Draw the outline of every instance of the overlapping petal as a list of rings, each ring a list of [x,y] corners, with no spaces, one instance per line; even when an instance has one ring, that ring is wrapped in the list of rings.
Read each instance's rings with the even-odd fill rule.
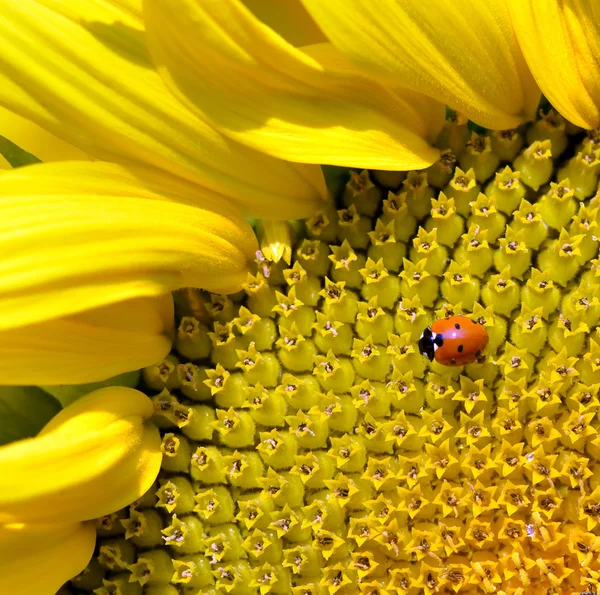
[[[200,189],[195,185],[156,170],[133,166],[128,168],[100,162],[65,162],[24,167],[0,174],[0,251],[3,255],[0,265],[0,329],[5,330],[73,314],[97,307],[139,297],[157,296],[181,287],[200,287],[223,293],[237,291],[244,282],[258,246],[250,224],[222,197]]]
[[[73,523],[37,525],[19,524],[0,525],[0,593],[14,595],[54,595],[66,581],[85,569],[93,552],[96,539],[96,532],[93,523]]]
[[[88,394],[64,409],[49,422],[37,437],[15,442],[0,448],[0,523],[49,523],[76,522],[96,518],[115,511],[139,498],[155,480],[161,464],[160,436],[156,427],[148,421],[153,413],[152,403],[145,395],[136,390],[122,387],[107,387]]]
[[[51,0],[0,0],[0,37],[3,41],[0,56],[0,105],[20,114],[59,137],[101,159],[126,163],[140,162],[175,174],[236,201],[246,213],[255,216],[287,218],[307,216],[313,212],[326,190],[320,168],[281,161],[253,151],[223,136],[195,116],[175,98],[152,66],[146,51],[143,26],[139,14],[139,2],[116,0],[63,1]]]
[[[129,300],[90,310],[73,315],[16,328],[0,331],[0,385],[55,385],[97,382],[113,376],[154,364],[170,352],[173,326],[173,301],[170,293],[162,296]]]
[[[301,0],[335,46],[353,61],[375,76],[384,84],[402,85],[445,102],[482,126],[497,129],[513,128],[532,117],[538,104],[540,95],[521,53],[512,28],[506,0],[463,0],[456,2],[436,0]]]
[[[509,4],[514,28],[526,60],[542,91],[555,108],[571,122],[588,129],[600,126],[600,4],[595,0],[510,0]]]
[[[223,0],[207,2],[202,0],[144,0],[144,15],[149,46],[159,70],[178,92],[180,97],[231,138],[272,155],[300,162],[393,169],[423,168],[436,160],[438,153],[429,145],[443,124],[444,110],[443,105],[418,93],[399,91],[399,85],[380,86],[357,69],[327,42],[296,47],[258,18],[239,0]],[[286,3],[277,8],[281,20],[293,19],[297,9],[286,13]]]

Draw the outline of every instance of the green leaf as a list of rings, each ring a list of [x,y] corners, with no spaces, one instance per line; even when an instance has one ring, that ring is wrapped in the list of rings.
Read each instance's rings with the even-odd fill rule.
[[[6,138],[0,135],[0,153],[9,163],[14,169],[23,166],[42,162],[41,160],[35,156],[21,148]]]
[[[55,398],[36,387],[13,387],[1,386],[0,391],[0,445],[37,435],[50,419],[61,410],[61,405]]]
[[[41,388],[55,398],[65,407],[84,395],[97,389],[109,386],[122,386],[132,388],[136,388],[140,379],[141,372],[139,371],[128,372],[121,374],[103,381],[88,384],[76,385],[42,386]]]

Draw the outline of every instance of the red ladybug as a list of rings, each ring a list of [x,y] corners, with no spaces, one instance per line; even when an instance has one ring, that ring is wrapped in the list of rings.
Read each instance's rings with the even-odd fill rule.
[[[432,325],[424,330],[418,342],[420,353],[431,361],[435,360],[442,365],[451,366],[463,366],[474,362],[480,355],[488,343],[488,336],[484,326],[464,316],[452,316],[445,319],[435,321]]]

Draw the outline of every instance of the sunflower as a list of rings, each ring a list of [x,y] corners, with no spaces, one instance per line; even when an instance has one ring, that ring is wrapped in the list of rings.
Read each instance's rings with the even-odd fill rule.
[[[600,338],[595,330],[600,319],[598,242],[600,165],[594,139],[550,109],[540,120],[508,132],[470,132],[466,119],[453,113],[438,140],[442,158],[424,172],[350,171],[342,194],[300,225],[289,226],[284,258],[249,276],[243,292],[229,296],[195,292],[193,301],[179,301],[174,351],[161,362],[143,370],[141,389],[151,397],[162,439],[163,461],[155,485],[133,505],[97,520],[98,542],[92,562],[61,593],[242,594],[331,594],[538,593],[549,594],[596,593],[598,577],[598,412],[600,408]],[[427,361],[418,351],[418,336],[435,320],[461,314],[484,326],[490,340],[482,358],[458,369]]]
[[[27,0],[18,5],[3,1],[0,28],[9,50],[0,58],[0,103],[107,163],[39,164],[1,177],[14,198],[33,198],[14,227],[31,227],[31,214],[54,200],[59,217],[66,199],[84,223],[80,236],[109,235],[111,256],[122,229],[109,215],[120,212],[127,223],[139,215],[143,241],[124,272],[99,248],[69,262],[69,279],[52,287],[49,320],[91,311],[106,321],[102,308],[124,305],[130,283],[142,300],[182,286],[203,286],[215,294],[186,293],[194,302],[179,301],[174,353],[144,370],[139,388],[152,397],[163,457],[160,473],[149,471],[134,491],[122,491],[96,524],[99,538],[91,563],[61,593],[335,593],[537,592],[548,594],[598,591],[598,487],[595,482],[599,355],[597,283],[598,165],[597,133],[598,119],[597,9],[593,3],[501,1],[423,4],[410,1],[290,2],[279,8],[261,1],[145,0],[142,14],[135,2],[71,3]],[[428,363],[415,351],[419,333],[435,319],[462,312],[486,327],[490,340],[485,358],[457,371]],[[68,481],[81,488],[84,512],[47,536],[47,516],[28,517],[28,498],[17,492],[4,527],[20,522],[31,533],[14,537],[54,552],[57,540],[86,531],[86,547],[72,547],[47,589],[73,573],[90,552],[90,493],[74,460]],[[318,208],[302,225],[266,224],[260,234],[262,251],[255,272],[247,273],[256,248],[238,235],[249,206],[257,216],[300,217]],[[354,168],[339,201],[316,204],[322,192],[313,170],[276,159],[306,164],[335,164]],[[54,280],[45,280],[13,301],[11,313],[26,330],[37,324],[33,303]],[[300,194],[273,211],[259,181],[272,188],[292,172],[303,183]],[[182,111],[221,151],[190,153]],[[212,240],[191,254],[185,250],[191,238],[168,224],[185,220],[190,227],[207,226]],[[37,440],[14,444],[9,479],[19,482],[15,464],[43,446],[45,429]],[[11,590],[30,584],[17,574],[32,561],[12,555]],[[260,164],[241,185],[239,161],[225,159],[236,152]],[[139,403],[136,427],[149,425],[147,404],[136,391],[122,397]],[[112,272],[92,292],[87,279],[103,267]],[[63,257],[59,225],[46,236]],[[156,126],[159,113],[174,127],[174,139]],[[213,193],[230,197],[231,211],[209,226],[225,208]],[[60,504],[44,492],[37,501],[60,511]],[[91,394],[72,415],[94,411]],[[133,443],[126,445],[128,465],[140,455]],[[212,263],[208,253],[223,247],[221,236],[230,244]],[[73,313],[74,287],[86,298]],[[103,209],[88,211],[100,194]],[[159,74],[150,69],[146,46]]]

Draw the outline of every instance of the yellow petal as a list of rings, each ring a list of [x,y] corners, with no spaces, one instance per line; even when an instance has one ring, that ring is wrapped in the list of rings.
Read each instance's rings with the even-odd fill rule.
[[[0,329],[14,328],[137,297],[157,296],[180,287],[201,287],[217,293],[237,292],[245,280],[258,246],[250,225],[224,198],[156,170],[95,162],[60,162],[19,168],[0,173]],[[202,202],[203,209],[194,205]]]
[[[588,129],[600,127],[600,4],[594,0],[510,0],[509,4],[515,31],[527,62],[541,90],[551,103],[565,118],[578,125]]]
[[[125,3],[114,0],[63,0],[0,0],[0,37],[3,41],[0,56],[0,104],[32,121],[62,139],[101,159],[124,163],[141,162],[175,174],[236,201],[247,215],[272,217],[304,217],[314,212],[326,191],[320,168],[281,161],[253,151],[226,138],[195,116],[175,98],[152,66],[146,51],[143,27],[132,1]]]
[[[444,108],[441,104],[424,98],[418,93],[401,93],[395,85],[385,88],[363,75],[327,42],[297,48],[259,19],[238,0],[207,2],[200,0],[148,0],[143,4],[149,46],[159,70],[180,96],[231,138],[274,156],[306,163],[320,163],[383,169],[408,169],[425,167],[437,158],[438,152],[429,145],[443,124]],[[285,4],[281,4],[279,14],[291,20],[296,12],[286,13]]]
[[[333,44],[353,61],[385,83],[405,86],[445,102],[482,126],[499,129],[512,128],[533,117],[541,96],[526,65],[513,32],[505,0],[462,0],[456,3],[444,0],[301,0]]]
[[[56,137],[32,122],[0,106],[0,135],[8,139],[24,150],[32,154],[43,162],[67,160],[85,160],[90,158],[86,153]]]
[[[116,24],[120,30],[127,28],[140,31],[143,29],[142,18],[143,12],[142,5],[144,0],[87,0],[83,3],[69,0],[38,0],[40,5],[47,7],[53,11],[85,26],[89,26],[91,31],[101,32],[105,25]]]
[[[18,524],[0,525],[0,593],[8,595],[54,595],[64,583],[84,570],[93,554],[96,538],[96,533],[93,523],[68,523],[66,524],[34,525]]]
[[[83,312],[75,315],[8,330],[0,331],[0,385],[55,385],[97,382],[119,374],[151,365],[159,361],[169,353],[171,346],[170,334],[173,326],[173,302],[170,294],[154,298],[139,298]],[[171,316],[168,321],[161,315],[165,308],[171,310]]]
[[[157,475],[161,464],[160,437],[158,430],[149,420],[153,413],[151,400],[139,391],[122,387],[108,387],[94,391],[65,408],[49,422],[37,437],[15,442],[0,448],[0,523],[24,522],[29,523],[78,522],[109,514],[129,504],[139,497],[151,486]]]

